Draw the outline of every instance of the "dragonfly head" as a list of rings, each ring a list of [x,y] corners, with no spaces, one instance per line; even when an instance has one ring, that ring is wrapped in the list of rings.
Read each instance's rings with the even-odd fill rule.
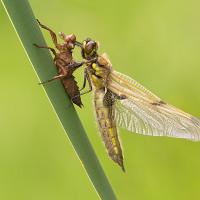
[[[98,44],[97,42],[89,38],[87,38],[87,39],[83,41],[82,46],[82,56],[86,59],[91,59],[96,57],[97,56]]]
[[[65,43],[64,43],[67,49],[68,47],[69,51],[70,49],[74,49],[76,40],[76,36],[74,34],[66,35],[62,32],[59,33],[60,38],[64,40]]]

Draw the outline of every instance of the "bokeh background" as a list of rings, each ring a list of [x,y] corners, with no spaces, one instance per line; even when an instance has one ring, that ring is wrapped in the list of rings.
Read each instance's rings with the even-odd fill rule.
[[[112,0],[108,1],[104,0],[99,1],[79,0],[67,1],[63,0],[51,1],[29,0],[36,17],[57,32],[62,31],[66,33],[75,33],[80,41],[87,37],[91,37],[100,42],[100,53],[107,52],[115,69],[134,78],[165,100],[200,118],[200,62],[199,58],[200,46],[200,2],[195,0],[162,0],[151,0],[133,1],[129,0],[117,1]],[[42,88],[37,84],[38,80],[11,25],[1,4],[0,7],[0,120],[0,199],[5,200],[62,200],[66,199],[75,200],[89,199],[94,200],[98,198],[83,168],[54,113]],[[91,142],[108,177],[117,195],[119,200],[186,200],[191,199],[196,200],[200,198],[200,144],[178,139],[141,136],[120,129],[120,135],[123,146],[125,160],[126,174],[109,159],[99,136],[94,116],[91,95],[83,95],[84,108],[77,110]],[[82,69],[76,75],[78,82],[82,83]],[[44,32],[47,42],[52,45],[49,35]],[[76,51],[76,58],[81,59]]]

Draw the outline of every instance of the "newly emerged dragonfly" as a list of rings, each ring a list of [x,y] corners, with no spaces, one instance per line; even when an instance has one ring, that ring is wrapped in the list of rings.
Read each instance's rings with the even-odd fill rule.
[[[124,128],[132,132],[145,135],[154,136],[165,136],[188,139],[195,141],[200,141],[200,120],[197,118],[173,106],[166,103],[134,80],[129,77],[114,70],[111,63],[105,54],[99,56],[97,52],[98,48],[98,44],[94,41],[90,39],[86,39],[84,42],[79,44],[82,50],[82,57],[88,61],[85,70],[85,74],[84,87],[87,79],[90,86],[90,91],[93,90],[94,96],[94,103],[98,125],[103,140],[107,149],[108,153],[112,160],[120,165],[123,171],[124,170],[122,150],[120,144],[117,131],[117,126]]]
[[[57,68],[58,74],[51,79],[43,82],[40,84],[44,84],[57,79],[60,79],[66,91],[70,97],[73,102],[74,103],[80,107],[83,105],[81,101],[79,88],[75,79],[73,75],[73,72],[78,68],[83,65],[83,62],[79,63],[74,61],[73,59],[72,52],[76,44],[76,36],[73,34],[69,35],[65,35],[62,31],[60,34],[61,39],[65,41],[61,44],[58,43],[56,34],[48,27],[42,24],[37,20],[40,27],[46,30],[48,30],[51,36],[53,42],[55,46],[58,51],[58,54],[53,48],[46,46],[42,46],[35,44],[34,45],[39,48],[43,48],[48,49],[53,53],[54,57],[54,62]]]

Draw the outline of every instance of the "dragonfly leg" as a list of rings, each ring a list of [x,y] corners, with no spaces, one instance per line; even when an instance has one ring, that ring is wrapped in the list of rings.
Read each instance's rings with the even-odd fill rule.
[[[84,65],[85,64],[96,61],[96,57],[95,59],[92,59],[88,61],[76,62],[73,63],[68,65],[68,67],[74,68],[78,68]],[[84,73],[85,75],[85,70]]]
[[[88,74],[87,70],[85,70],[85,74],[84,75],[86,78],[88,82],[89,86],[89,90],[82,93],[79,95],[83,95],[88,93],[92,91],[92,84]]]
[[[68,67],[73,68],[78,68],[85,64],[85,62],[83,61],[81,62],[75,62],[71,64],[68,65]]]
[[[55,56],[56,56],[56,52],[55,49],[52,48],[47,46],[41,46],[37,44],[33,43],[35,44],[32,44],[38,48],[42,48],[49,49],[54,55]]]
[[[82,43],[81,43],[77,41],[76,40],[75,45],[81,48],[82,50],[83,46]]]
[[[54,32],[48,27],[40,23],[41,22],[37,19],[36,19],[41,28],[42,28],[49,31],[50,34],[53,42],[56,47],[58,44],[57,40],[57,36],[56,36],[55,32]]]
[[[43,85],[52,81],[56,80],[61,79],[66,76],[65,74],[62,74],[55,76],[51,79],[47,80],[43,82],[38,83]]]
[[[84,70],[84,79],[82,87],[79,91],[81,91],[85,88],[87,79],[86,77],[87,75],[86,74],[87,72],[85,68]]]
[[[51,79],[43,82],[41,83],[38,84],[45,84],[58,79],[61,79],[68,76],[68,71],[64,68],[66,67],[59,66],[59,74],[55,76]]]
[[[81,95],[77,95],[71,98],[73,99],[79,96],[81,96],[88,93],[92,91],[92,86],[91,82],[89,78],[89,76],[86,69],[84,71],[84,81],[83,86],[80,91],[84,89],[86,85],[86,79],[88,82],[89,86],[89,90],[86,91],[82,93],[79,94]]]

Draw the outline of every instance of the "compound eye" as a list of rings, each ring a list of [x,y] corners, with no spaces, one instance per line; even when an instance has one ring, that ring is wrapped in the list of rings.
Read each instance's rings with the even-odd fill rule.
[[[91,53],[92,51],[96,50],[97,46],[96,42],[94,41],[90,41],[86,43],[88,44],[85,45],[85,50],[87,53]]]

